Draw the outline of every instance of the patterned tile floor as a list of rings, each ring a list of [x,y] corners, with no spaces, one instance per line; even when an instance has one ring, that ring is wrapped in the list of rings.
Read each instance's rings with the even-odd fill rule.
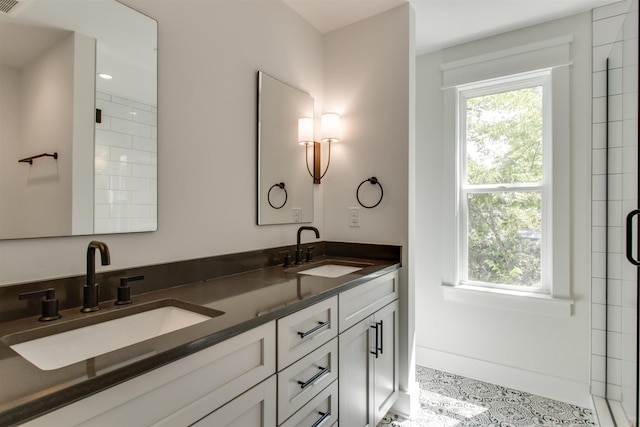
[[[378,427],[531,427],[537,426],[560,427],[598,426],[591,410],[507,388],[420,366],[416,366],[416,377],[420,385],[420,413],[417,418],[409,420],[394,414],[390,413],[379,423]]]

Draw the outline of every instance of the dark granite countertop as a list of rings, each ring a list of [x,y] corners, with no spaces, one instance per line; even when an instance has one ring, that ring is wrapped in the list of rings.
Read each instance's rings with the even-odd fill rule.
[[[118,311],[160,300],[173,299],[218,310],[225,313],[204,322],[61,368],[47,371],[39,369],[11,349],[6,338],[0,341],[0,426],[16,425],[56,409],[215,344],[267,322],[282,317],[379,276],[398,269],[400,263],[387,260],[322,256],[311,263],[295,268],[273,266],[238,274],[193,283],[133,296],[133,304],[126,306],[116,306],[113,300],[101,303],[101,310],[96,313],[82,314],[77,307],[61,311],[62,319],[51,322],[39,322],[33,317],[0,323],[0,338],[26,331],[53,333],[64,323],[92,316],[108,316]],[[337,278],[329,278],[298,274],[297,271],[327,262],[329,260],[369,264],[360,270]]]

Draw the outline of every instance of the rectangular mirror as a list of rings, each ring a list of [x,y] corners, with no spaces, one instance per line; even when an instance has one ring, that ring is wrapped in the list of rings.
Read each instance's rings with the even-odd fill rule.
[[[114,0],[89,1],[83,0],[20,0],[6,3],[0,9],[0,97],[0,239],[10,239],[150,231],[157,230],[157,22]],[[108,80],[96,76],[103,72],[113,77]]]
[[[258,225],[298,223],[309,223],[313,221],[313,179],[308,170],[305,155],[313,156],[312,148],[307,154],[307,147],[298,144],[298,119],[305,117],[314,118],[314,101],[310,95],[260,71],[258,75]]]

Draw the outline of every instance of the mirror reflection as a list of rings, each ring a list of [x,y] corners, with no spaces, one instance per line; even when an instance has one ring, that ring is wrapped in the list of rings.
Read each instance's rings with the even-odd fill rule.
[[[157,68],[156,51],[157,25],[155,21],[113,0],[88,1],[84,0],[31,0],[18,2],[0,12],[0,239],[115,233],[157,230]],[[55,153],[25,162],[19,160],[35,156]],[[96,78],[99,73],[109,74],[110,79]]]
[[[306,150],[298,144],[298,119],[308,117],[313,117],[314,103],[310,95],[262,72],[258,72],[258,225],[297,223],[308,223],[313,221],[313,179],[309,174],[305,160]]]

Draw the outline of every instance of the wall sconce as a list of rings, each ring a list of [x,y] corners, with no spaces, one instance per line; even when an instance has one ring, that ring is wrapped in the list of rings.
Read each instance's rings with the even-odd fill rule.
[[[313,127],[314,119],[310,117],[299,118],[298,123],[298,143],[305,146],[305,156],[307,168],[310,175],[314,180],[314,184],[320,184],[322,179],[327,172],[330,164],[331,148],[331,143],[338,142],[340,133],[340,116],[336,113],[326,113],[321,116],[321,142],[315,141]],[[328,160],[324,172],[321,172],[321,143],[328,143]],[[311,170],[308,160],[309,159],[308,152],[310,146],[313,146],[313,173]]]

